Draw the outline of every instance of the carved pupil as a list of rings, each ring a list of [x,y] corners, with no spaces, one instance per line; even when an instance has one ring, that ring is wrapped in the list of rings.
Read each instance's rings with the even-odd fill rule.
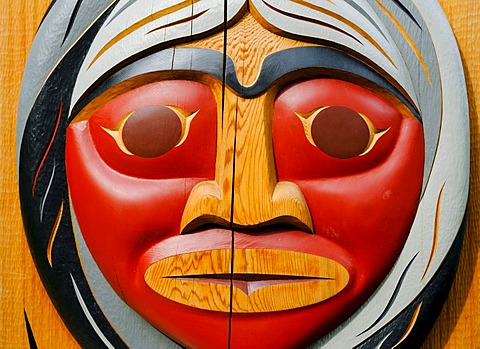
[[[351,158],[360,155],[366,150],[370,140],[370,132],[367,124],[363,118],[356,112],[348,108],[340,106],[334,106],[322,110],[314,119],[311,126],[311,133],[313,141],[318,148],[328,155],[336,158],[345,159]]]
[[[181,139],[182,133],[182,124],[176,113],[172,110],[163,106],[148,106],[135,111],[128,119],[125,124],[122,131],[122,138],[125,146],[129,151],[135,155],[146,158],[153,158],[163,155],[175,147]]]

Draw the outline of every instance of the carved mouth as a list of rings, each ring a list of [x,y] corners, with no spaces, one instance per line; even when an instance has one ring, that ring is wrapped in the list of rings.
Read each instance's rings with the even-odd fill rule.
[[[232,311],[238,313],[272,312],[297,308],[314,304],[332,297],[341,291],[348,284],[349,274],[345,267],[330,259],[315,255],[292,251],[264,249],[234,249],[232,262],[232,249],[219,249],[176,255],[159,260],[150,265],[144,274],[145,280],[151,289],[162,296],[179,303],[201,309],[226,312]],[[232,295],[230,307],[230,289],[233,285]],[[229,272],[233,266],[233,273]]]
[[[249,296],[259,289],[272,286],[286,284],[312,281],[319,280],[333,280],[328,278],[301,277],[297,276],[275,275],[249,274],[219,274],[217,275],[196,275],[181,277],[171,277],[181,280],[217,284],[228,286],[231,285]]]

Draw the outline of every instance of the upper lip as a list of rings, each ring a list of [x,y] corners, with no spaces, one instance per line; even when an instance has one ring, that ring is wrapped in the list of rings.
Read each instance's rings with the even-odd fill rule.
[[[275,229],[269,229],[270,233],[262,233],[256,230],[260,229],[254,229],[247,231],[234,231],[234,237],[235,249],[258,249],[283,250],[320,256],[337,261],[347,269],[350,269],[352,258],[345,250],[338,245],[317,235],[313,235],[297,230]],[[139,259],[138,268],[142,274],[154,263],[158,261],[169,257],[197,252],[223,249],[228,250],[232,250],[232,236],[231,231],[221,228],[213,228],[205,231],[183,235],[179,235],[171,237],[156,243],[146,250]],[[215,274],[226,274],[230,275],[230,270],[224,270],[223,272],[219,271]],[[278,275],[272,271],[271,275]]]
[[[182,254],[178,254],[158,260],[149,266],[146,273],[151,272],[154,268],[157,277],[186,277],[190,278],[207,277],[215,278],[215,276],[230,275],[233,267],[233,275],[262,275],[261,279],[265,280],[284,279],[289,276],[301,279],[313,278],[320,279],[337,279],[338,268],[346,269],[341,264],[330,259],[316,255],[293,251],[259,248],[261,249],[213,249]]]

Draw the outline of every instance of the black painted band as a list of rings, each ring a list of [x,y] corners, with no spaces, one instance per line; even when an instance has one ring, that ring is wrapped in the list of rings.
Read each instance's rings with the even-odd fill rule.
[[[335,71],[357,76],[367,80],[382,89],[391,93],[407,106],[416,118],[421,121],[421,117],[418,111],[400,91],[379,73],[361,61],[338,50],[332,48],[319,46],[310,46],[306,47],[292,48],[270,54],[265,58],[257,81],[252,86],[244,86],[239,83],[233,62],[230,57],[226,56],[226,84],[239,95],[246,98],[252,98],[265,92],[275,81],[292,73],[314,68],[319,69],[324,69],[326,76]],[[222,53],[214,50],[198,48],[170,48],[152,54],[132,63],[110,75],[94,89],[86,92],[73,108],[72,116],[74,116],[97,96],[114,86],[128,79],[144,74],[165,71],[192,71],[205,73],[214,77],[222,82],[223,77],[223,65],[224,58]]]

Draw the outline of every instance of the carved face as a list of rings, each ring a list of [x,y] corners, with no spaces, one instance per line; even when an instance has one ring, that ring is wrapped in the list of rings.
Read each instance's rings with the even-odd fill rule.
[[[27,239],[39,274],[64,323],[83,347],[146,348],[175,346],[170,339],[191,348],[284,347],[390,347],[418,345],[424,339],[443,299],[453,279],[462,239],[461,230],[468,190],[468,109],[460,59],[437,0],[291,0],[206,0],[184,1],[117,0],[53,1],[37,33],[26,67],[19,105],[17,146],[20,200]]]
[[[95,107],[80,114],[67,130],[66,163],[71,200],[84,238],[99,267],[121,298],[161,331],[187,346],[218,347],[225,345],[230,327],[232,347],[250,347],[259,341],[268,348],[311,344],[347,318],[370,296],[390,270],[406,240],[417,209],[422,183],[424,160],[423,125],[385,82],[364,86],[363,80],[324,65],[344,60],[352,70],[366,69],[365,63],[338,51],[277,36],[260,27],[248,14],[228,32],[244,40],[237,45],[229,46],[226,52],[237,79],[237,86],[228,77],[224,88],[214,69],[221,71],[222,34],[176,48],[180,55],[184,51],[201,69],[145,75],[113,88],[95,101]]]

